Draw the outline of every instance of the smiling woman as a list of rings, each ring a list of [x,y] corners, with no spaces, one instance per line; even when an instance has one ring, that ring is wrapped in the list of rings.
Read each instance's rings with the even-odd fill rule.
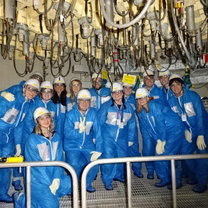
[[[40,107],[35,110],[34,115],[34,119],[36,122],[36,126],[33,134],[31,134],[27,141],[25,145],[25,161],[63,161],[63,153],[62,142],[60,136],[54,131],[54,127],[52,118],[50,112],[46,108]],[[52,166],[50,167],[39,167],[33,168],[32,172],[31,183],[31,197],[32,207],[50,207],[55,208],[59,207],[59,197],[66,195],[71,193],[71,181],[69,176],[65,175],[64,171],[65,170],[59,167]],[[15,207],[25,207],[25,200],[22,199],[26,197],[23,194],[15,197],[15,202],[16,206],[19,202],[19,206]],[[45,191],[43,196],[42,191]]]

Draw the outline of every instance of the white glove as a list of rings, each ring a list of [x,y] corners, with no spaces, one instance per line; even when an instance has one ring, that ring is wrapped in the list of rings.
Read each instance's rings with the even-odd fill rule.
[[[185,139],[190,143],[192,143],[192,135],[190,131],[186,130],[185,131]]]
[[[196,141],[198,149],[200,150],[204,150],[206,148],[205,139],[204,141],[204,136],[201,135],[197,137],[197,143]]]
[[[130,141],[128,143],[128,147],[132,146],[134,143]]]
[[[91,153],[92,154],[90,160],[91,162],[96,160],[100,157],[102,153],[101,152],[93,151],[89,153]]]
[[[165,141],[157,140],[156,151],[157,154],[163,154],[165,150],[164,148],[166,143]]]
[[[16,147],[16,151],[15,156],[20,156],[21,154],[21,148],[20,144],[17,144]]]
[[[57,191],[60,185],[60,179],[56,178],[54,179],[53,179],[52,183],[49,187],[51,191],[52,194],[55,195],[56,195],[56,191]]]
[[[111,82],[108,81],[105,85],[106,88],[111,88]]]
[[[79,127],[78,125],[79,129],[79,133],[83,133],[84,132],[86,128],[85,123],[86,118],[85,118],[82,120],[81,116],[80,118]]]
[[[1,96],[5,98],[6,100],[10,101],[10,102],[15,100],[15,98],[13,94],[9,92],[4,91],[4,92],[1,93]]]

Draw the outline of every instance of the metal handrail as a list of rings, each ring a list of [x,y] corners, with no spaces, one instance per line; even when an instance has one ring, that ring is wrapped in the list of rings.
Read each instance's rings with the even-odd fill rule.
[[[131,171],[130,164],[133,162],[142,162],[153,161],[170,160],[171,162],[171,167],[172,187],[173,207],[174,208],[178,207],[177,206],[176,195],[176,186],[175,165],[175,160],[197,159],[207,158],[208,160],[208,154],[196,154],[192,155],[179,155],[159,156],[155,156],[135,157],[115,158],[107,159],[100,159],[92,162],[87,165],[84,170],[82,174],[81,181],[81,198],[82,208],[86,208],[87,203],[86,198],[86,178],[88,173],[91,168],[97,165],[105,164],[120,163],[126,163],[127,165],[127,188],[128,204],[128,208],[132,207],[131,180]]]
[[[72,177],[73,191],[72,198],[73,196],[73,208],[78,208],[78,181],[76,173],[74,169],[68,164],[64,162],[58,161],[42,161],[40,162],[31,162],[13,163],[2,163],[0,164],[0,168],[5,168],[22,167],[26,167],[27,184],[26,187],[27,204],[27,208],[30,208],[31,206],[31,167],[35,167],[36,166],[40,167],[45,166],[60,166],[68,170],[70,173]]]

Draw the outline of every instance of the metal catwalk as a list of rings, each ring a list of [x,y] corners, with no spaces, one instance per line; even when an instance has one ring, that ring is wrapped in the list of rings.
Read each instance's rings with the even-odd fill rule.
[[[139,207],[144,208],[172,208],[172,203],[171,196],[172,198],[171,190],[168,190],[167,187],[159,188],[154,187],[154,183],[158,181],[158,179],[150,180],[146,179],[146,174],[143,168],[144,178],[142,179],[138,178],[132,174],[132,207],[137,208]],[[100,177],[99,175],[93,185],[96,188],[96,192],[92,193],[87,193],[87,207],[92,208],[127,208],[127,202],[126,198],[127,196],[126,185],[123,183],[115,181],[113,182],[114,190],[110,191],[106,191],[101,181]],[[192,192],[192,185],[188,185],[184,179],[183,183],[183,187],[177,190],[177,208],[208,208],[208,190],[205,192],[200,194]],[[71,197],[63,197],[60,202],[60,208],[66,208],[71,207],[72,202]],[[13,208],[13,204],[0,203],[0,208]],[[11,194],[15,191],[11,190]]]

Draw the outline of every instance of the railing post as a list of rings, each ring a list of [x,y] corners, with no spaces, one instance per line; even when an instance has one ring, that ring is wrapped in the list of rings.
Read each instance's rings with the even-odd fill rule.
[[[172,190],[173,204],[173,208],[177,208],[176,192],[176,179],[175,164],[175,160],[173,159],[171,159],[171,170],[172,184]]]
[[[127,186],[128,200],[128,208],[132,208],[132,197],[131,182],[131,163],[130,162],[126,162],[127,168]]]
[[[27,208],[30,208],[31,206],[31,166],[27,166],[26,169],[26,182],[27,180],[26,187],[26,197],[27,195],[26,200],[26,204]]]

